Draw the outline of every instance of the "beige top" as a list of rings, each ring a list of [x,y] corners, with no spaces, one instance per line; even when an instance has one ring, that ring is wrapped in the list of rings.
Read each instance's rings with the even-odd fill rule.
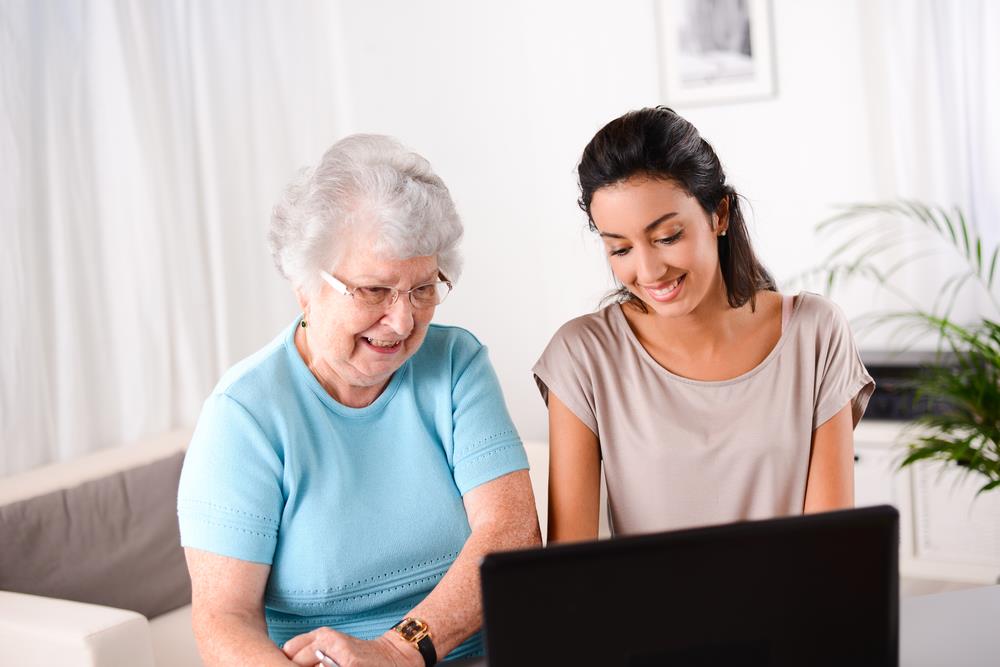
[[[777,344],[759,365],[738,377],[722,381],[697,381],[680,377],[660,366],[640,344],[617,303],[564,324],[555,335],[532,370],[545,401],[550,390],[598,436],[608,492],[609,515],[613,534],[632,534],[743,520],[802,514],[813,431],[850,402],[856,427],[875,385],[860,359],[848,322],[838,307],[824,297],[806,292],[786,302],[791,312]]]

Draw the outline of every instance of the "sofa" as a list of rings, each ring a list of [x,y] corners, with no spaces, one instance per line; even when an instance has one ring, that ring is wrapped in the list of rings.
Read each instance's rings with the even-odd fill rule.
[[[57,664],[78,667],[195,667],[201,665],[191,628],[190,587],[176,520],[176,490],[184,452],[192,432],[180,430],[126,446],[104,450],[69,462],[50,465],[0,479],[0,535],[4,536],[0,557],[0,664],[27,667]],[[545,442],[525,442],[543,535],[545,531],[548,454]],[[602,533],[607,534],[606,521],[602,521]]]
[[[179,540],[176,512],[177,483],[190,430],[179,430],[126,446],[103,450],[72,461],[50,465],[0,479],[0,535],[4,536],[0,557],[0,665],[142,666],[201,666],[190,626],[190,584]]]

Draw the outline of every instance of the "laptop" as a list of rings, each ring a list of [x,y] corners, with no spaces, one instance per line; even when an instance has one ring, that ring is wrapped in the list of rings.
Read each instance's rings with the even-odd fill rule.
[[[898,666],[898,512],[888,505],[778,519],[747,522],[486,555],[481,566],[485,640],[488,667],[553,667],[558,665],[615,667],[800,666]]]

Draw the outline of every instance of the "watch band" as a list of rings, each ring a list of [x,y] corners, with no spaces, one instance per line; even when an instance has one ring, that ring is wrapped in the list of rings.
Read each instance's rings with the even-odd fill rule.
[[[393,627],[396,632],[415,647],[424,659],[425,667],[433,667],[437,662],[437,656],[427,624],[419,618],[406,617]]]
[[[432,667],[437,664],[437,657],[436,650],[429,635],[423,638],[416,643],[416,647],[424,659],[425,667]]]

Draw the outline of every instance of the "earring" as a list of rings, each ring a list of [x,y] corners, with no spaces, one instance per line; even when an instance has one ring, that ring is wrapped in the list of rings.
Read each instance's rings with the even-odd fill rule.
[[[727,233],[727,230],[723,230],[720,234],[721,237],[725,237]]]
[[[307,323],[303,316],[302,322],[301,320],[300,325],[302,328],[306,328],[307,327]]]

